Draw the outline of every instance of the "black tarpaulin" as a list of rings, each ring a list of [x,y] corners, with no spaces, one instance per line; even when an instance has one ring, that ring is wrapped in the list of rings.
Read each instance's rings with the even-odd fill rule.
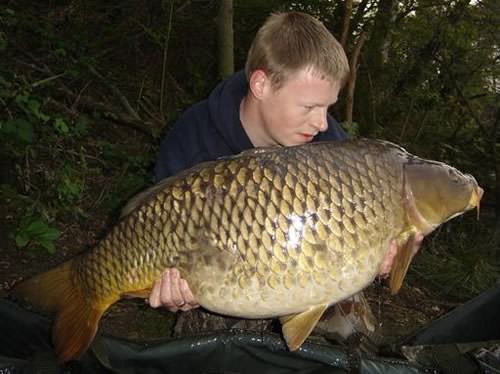
[[[109,336],[97,336],[89,350],[84,354],[80,360],[69,363],[63,369],[57,366],[50,341],[50,320],[39,315],[21,308],[15,304],[5,299],[0,301],[0,374],[13,373],[228,373],[308,373],[312,374],[331,373],[407,373],[412,374],[437,372],[435,370],[410,363],[405,360],[371,356],[330,344],[323,344],[307,341],[297,352],[289,352],[282,338],[276,334],[265,334],[235,330],[215,332],[198,336],[151,341],[138,343],[124,340]]]

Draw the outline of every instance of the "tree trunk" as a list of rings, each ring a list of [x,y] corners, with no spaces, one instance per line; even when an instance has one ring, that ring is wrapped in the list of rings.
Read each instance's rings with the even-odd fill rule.
[[[500,158],[497,150],[497,146],[500,142],[500,109],[497,109],[497,111],[493,128],[492,144],[493,158],[495,165],[495,179],[496,183],[495,187],[495,203],[496,201],[495,210],[495,222],[496,236],[499,237],[500,235]],[[498,248],[496,252],[500,251]]]
[[[362,56],[363,76],[361,83],[360,91],[364,95],[358,95],[359,108],[362,108],[358,116],[359,118],[361,134],[365,136],[372,136],[376,128],[376,118],[377,108],[384,99],[381,93],[385,92],[385,81],[382,74],[387,60],[392,38],[392,30],[396,16],[396,8],[394,0],[381,0],[377,2],[377,7],[372,26],[364,25],[363,29],[369,34]],[[363,17],[362,10],[367,11],[363,2],[361,3],[364,6],[356,12],[353,22],[359,22]]]
[[[233,0],[221,0],[220,3],[219,12],[217,21],[218,31],[218,61],[219,75],[223,78],[231,75],[234,71],[234,56],[233,39],[234,41],[233,32]]]
[[[340,43],[345,50],[347,42],[350,26],[349,28],[352,11],[352,0],[346,0],[344,6],[344,13],[342,23],[342,27],[340,39]]]
[[[363,18],[365,17],[366,9],[368,4],[368,0],[362,0],[357,6],[357,7],[356,11],[350,23],[352,31],[356,30],[362,27],[361,23],[362,23]]]
[[[350,57],[350,70],[351,72],[349,80],[347,84],[347,88],[345,114],[345,121],[349,129],[352,125],[353,118],[354,96],[356,82],[357,72],[358,63],[360,52],[366,39],[366,33],[362,32],[358,38]]]
[[[396,9],[394,0],[380,0],[378,4],[378,8],[373,27],[370,34],[370,39],[367,45],[367,55],[372,75],[377,76],[387,61],[392,38],[392,27],[393,27],[396,14]]]

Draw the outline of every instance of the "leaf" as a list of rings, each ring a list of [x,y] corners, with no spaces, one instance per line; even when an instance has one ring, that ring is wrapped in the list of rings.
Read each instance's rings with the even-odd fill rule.
[[[0,132],[13,136],[16,140],[25,143],[29,144],[33,143],[34,135],[33,127],[30,122],[23,118],[14,118],[16,119],[9,120],[3,124],[0,128]]]
[[[53,242],[51,241],[41,240],[40,239],[39,244],[43,247],[51,254],[55,253],[55,246]]]
[[[31,123],[21,118],[16,121],[17,127],[17,135],[20,140],[24,142],[29,144],[33,143],[34,137],[33,127]]]
[[[21,109],[25,111],[28,116],[33,116],[37,119],[46,122],[51,118],[47,115],[41,111],[41,104],[39,100],[30,96],[27,92],[26,94],[21,94],[16,96],[15,101]]]
[[[41,109],[41,103],[36,99],[32,98],[28,100],[27,105],[28,110],[37,118],[43,121],[44,122],[46,122],[50,117],[41,112],[40,107]]]
[[[89,120],[87,116],[85,115],[80,115],[76,122],[74,129],[75,133],[80,136],[86,135],[88,132],[88,128]]]
[[[5,33],[0,31],[0,51],[4,52],[6,48],[7,50],[8,42],[7,37]]]
[[[67,53],[65,49],[63,48],[59,48],[54,50],[54,54],[59,57],[66,57],[67,55]]]
[[[66,122],[61,118],[56,118],[54,122],[54,128],[59,132],[63,134],[67,134],[69,132],[69,128]]]
[[[29,99],[27,103],[27,105],[28,109],[35,113],[39,112],[41,105],[39,101],[35,99]]]
[[[28,94],[20,94],[16,96],[15,101],[22,109],[24,106],[24,104],[26,104],[28,100]]]
[[[16,235],[15,239],[17,247],[21,249],[22,248],[26,247],[30,239],[25,234],[21,233],[17,235]]]
[[[48,226],[42,219],[38,218],[33,221],[26,227],[26,231],[34,236],[38,236],[43,234],[48,228]]]
[[[55,248],[54,241],[60,237],[61,233],[58,229],[50,227],[46,221],[40,216],[28,216],[23,218],[19,227],[15,238],[18,248],[23,248],[34,245],[38,245],[46,249],[50,253],[55,253]]]
[[[51,228],[47,226],[45,232],[40,235],[40,240],[47,241],[53,241],[59,238],[61,234],[61,233],[58,229],[52,228]]]

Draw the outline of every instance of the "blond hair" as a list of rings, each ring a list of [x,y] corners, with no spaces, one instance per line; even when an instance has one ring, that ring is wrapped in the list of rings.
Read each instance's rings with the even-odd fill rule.
[[[248,79],[253,71],[260,69],[264,70],[270,77],[274,87],[279,88],[290,75],[304,68],[312,69],[314,73],[320,74],[322,78],[338,81],[343,85],[349,76],[349,64],[345,53],[341,45],[322,23],[317,19],[307,14],[296,12],[287,12],[285,13],[273,13],[260,28],[257,33],[248,53],[245,70]]]

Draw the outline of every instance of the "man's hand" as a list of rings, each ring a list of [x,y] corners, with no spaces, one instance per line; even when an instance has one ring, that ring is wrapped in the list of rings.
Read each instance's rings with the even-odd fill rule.
[[[156,308],[162,306],[173,312],[190,310],[199,306],[195,300],[193,295],[186,281],[180,277],[180,273],[177,269],[174,268],[170,269],[166,269],[158,280],[154,283],[149,299],[149,303],[151,307]]]
[[[379,274],[382,278],[386,278],[390,273],[394,259],[397,254],[399,248],[398,247],[396,240],[393,240],[390,245],[390,247],[386,254],[384,259],[380,267]],[[416,239],[416,247],[415,245],[413,256],[417,253],[422,243],[424,236],[421,234],[417,234]]]

